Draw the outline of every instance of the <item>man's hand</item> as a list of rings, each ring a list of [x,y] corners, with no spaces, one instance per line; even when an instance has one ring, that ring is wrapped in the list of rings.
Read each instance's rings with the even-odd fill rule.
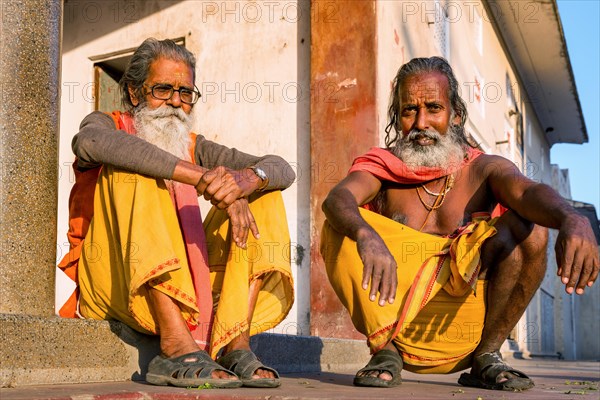
[[[591,287],[597,278],[599,270],[599,261],[598,246],[588,219],[576,213],[572,213],[566,219],[561,226],[557,239],[555,249],[558,266],[557,275],[561,277],[562,282],[566,285],[566,292],[572,295],[574,288],[577,294],[583,294],[586,286]]]
[[[245,197],[240,199],[236,200],[228,207],[226,211],[229,217],[232,230],[232,238],[238,247],[242,248],[246,248],[249,229],[257,240],[259,237],[259,232],[253,216],[249,208],[248,200]]]
[[[219,209],[225,209],[239,199],[247,196],[251,194],[256,190],[258,178],[251,170],[247,169],[239,171],[234,170],[221,166],[219,166],[204,173],[196,186],[197,192]]]
[[[387,300],[391,305],[394,302],[398,283],[397,278],[397,267],[396,262],[381,238],[373,229],[369,227],[358,232],[357,237],[357,249],[363,263],[363,275],[362,286],[364,290],[367,290],[370,282],[371,286],[369,297],[371,301],[375,301],[377,293],[379,291],[379,305],[384,306]]]

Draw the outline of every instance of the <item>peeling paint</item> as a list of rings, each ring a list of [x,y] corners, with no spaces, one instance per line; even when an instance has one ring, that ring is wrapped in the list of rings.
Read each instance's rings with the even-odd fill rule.
[[[356,86],[357,86],[357,79],[355,78],[352,79],[348,78],[344,80],[337,85],[339,89],[345,88],[346,89]]]

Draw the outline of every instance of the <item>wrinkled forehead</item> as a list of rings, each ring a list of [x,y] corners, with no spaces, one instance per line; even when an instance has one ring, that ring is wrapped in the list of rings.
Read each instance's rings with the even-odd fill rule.
[[[149,67],[149,72],[146,80],[146,84],[163,83],[175,85],[176,84],[193,87],[194,83],[194,72],[190,66],[183,61],[160,57],[152,62]]]
[[[411,103],[439,101],[448,101],[448,93],[449,85],[447,77],[441,73],[437,72],[428,72],[424,73],[407,76],[398,89],[400,98],[403,103]]]

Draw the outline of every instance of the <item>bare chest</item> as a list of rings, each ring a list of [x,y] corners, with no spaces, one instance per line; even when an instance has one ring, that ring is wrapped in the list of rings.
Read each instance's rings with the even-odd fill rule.
[[[384,184],[375,202],[381,214],[396,221],[423,232],[440,235],[449,235],[472,219],[472,214],[476,212],[491,212],[495,203],[484,182],[479,181],[476,177],[461,176],[457,178],[450,189],[444,188],[443,179],[426,183],[422,185],[412,185]]]

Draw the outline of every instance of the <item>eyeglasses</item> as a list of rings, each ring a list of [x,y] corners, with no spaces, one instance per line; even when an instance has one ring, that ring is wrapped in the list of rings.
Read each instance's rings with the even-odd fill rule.
[[[153,97],[159,100],[167,100],[171,99],[175,92],[178,92],[182,103],[191,105],[195,104],[201,96],[201,94],[196,86],[194,90],[189,88],[181,87],[178,89],[174,89],[173,86],[164,84],[159,84],[149,87],[151,93]]]

